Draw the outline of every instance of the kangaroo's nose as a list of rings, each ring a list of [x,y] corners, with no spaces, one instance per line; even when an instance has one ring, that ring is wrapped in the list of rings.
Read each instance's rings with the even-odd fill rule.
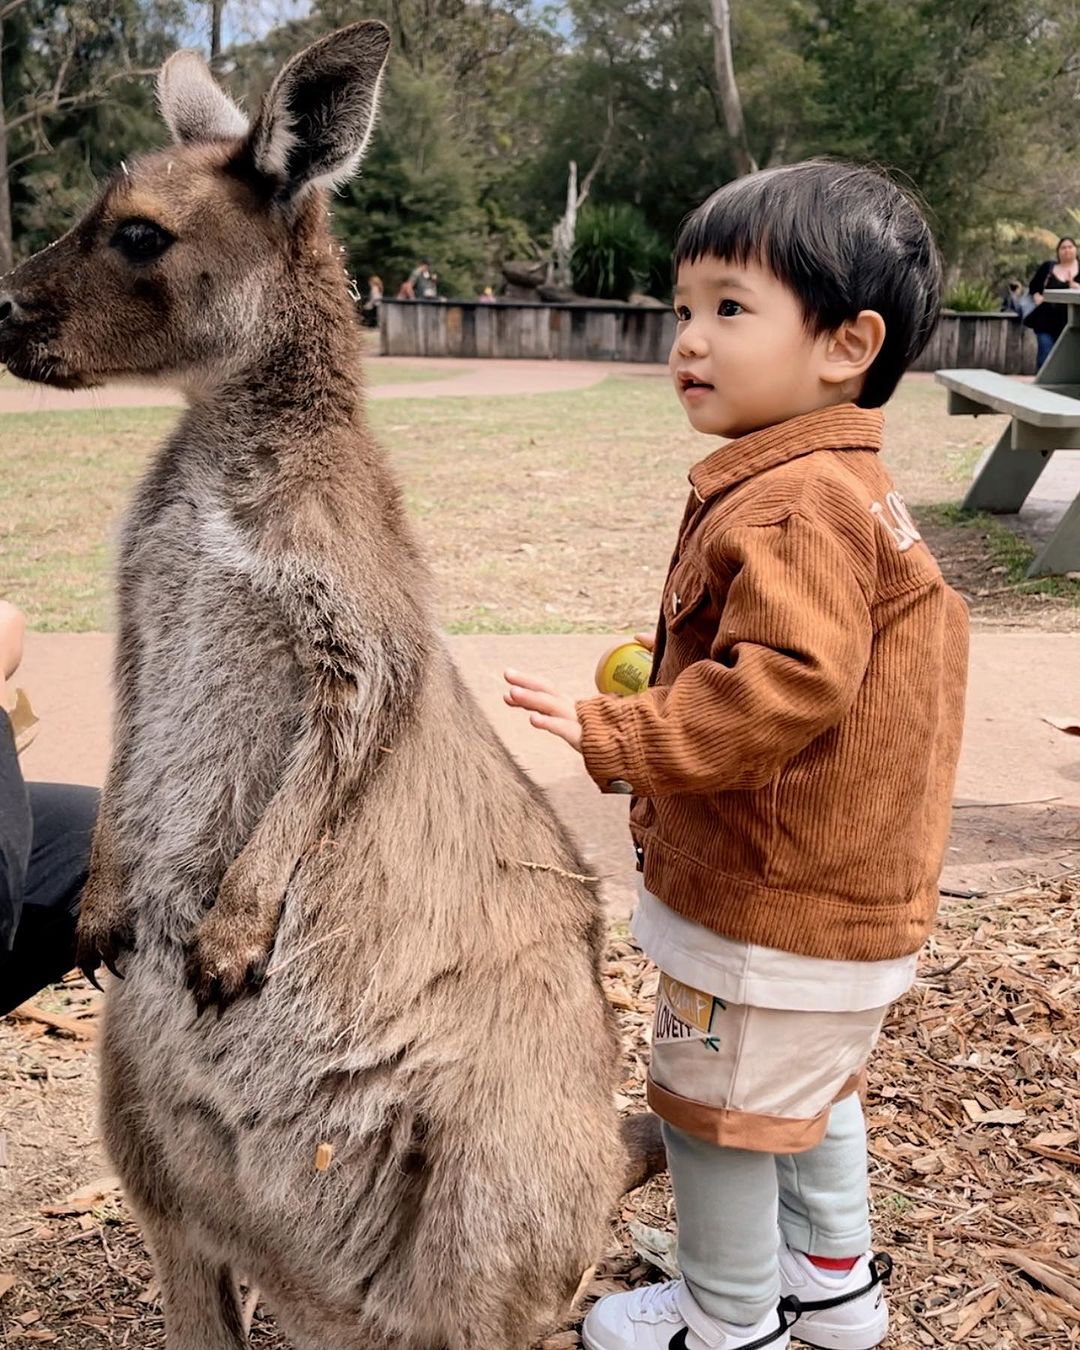
[[[19,317],[20,311],[18,304],[10,294],[0,294],[0,325],[3,325]]]

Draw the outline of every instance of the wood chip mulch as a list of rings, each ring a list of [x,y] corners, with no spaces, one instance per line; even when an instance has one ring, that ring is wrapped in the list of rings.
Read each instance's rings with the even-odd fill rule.
[[[941,925],[924,955],[916,988],[895,1007],[874,1063],[868,1109],[876,1243],[895,1257],[890,1350],[960,1345],[987,1350],[1060,1350],[1080,1346],[1080,924],[1073,896],[1060,882],[1026,894],[948,901]],[[33,1216],[0,1217],[0,1344],[51,1343],[61,1349],[164,1346],[161,1314],[148,1258],[118,1193],[102,1178],[41,1206]],[[674,1212],[665,1175],[625,1198],[586,1300],[658,1278],[674,1259]],[[655,971],[626,937],[613,935],[604,980],[624,1032],[625,1072],[618,1099],[623,1110],[642,1109]],[[35,1051],[66,1046],[66,1062],[91,1077],[89,1052],[69,1029],[19,1021],[13,1034],[28,1041],[14,1068],[0,1060],[0,1113],[6,1076],[32,1073]],[[260,1350],[286,1350],[261,1309],[251,1337]],[[544,1350],[577,1350],[577,1322],[543,1342]],[[46,1112],[50,1087],[47,1072],[41,1089]]]

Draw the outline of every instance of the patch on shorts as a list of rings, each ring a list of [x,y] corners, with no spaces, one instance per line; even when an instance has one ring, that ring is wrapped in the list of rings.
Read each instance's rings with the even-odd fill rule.
[[[709,1049],[718,1051],[720,1042],[716,1030],[717,1016],[725,1011],[727,1006],[721,999],[686,985],[665,974],[661,974],[654,1031],[654,1041],[699,1040]]]

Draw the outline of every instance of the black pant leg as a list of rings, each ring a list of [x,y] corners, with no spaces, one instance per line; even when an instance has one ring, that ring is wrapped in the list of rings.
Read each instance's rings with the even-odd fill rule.
[[[74,964],[75,932],[80,896],[87,877],[91,837],[97,815],[99,795],[96,789],[71,785],[30,783],[28,788],[33,824],[33,835],[22,909],[11,953],[0,953],[0,1016],[28,999],[45,985],[59,980]]]

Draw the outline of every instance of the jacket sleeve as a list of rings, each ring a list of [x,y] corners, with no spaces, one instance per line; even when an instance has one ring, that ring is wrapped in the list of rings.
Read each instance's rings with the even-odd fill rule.
[[[0,953],[11,950],[22,906],[26,875],[32,839],[32,828],[29,801],[17,758],[13,731],[7,714],[0,708]]]
[[[583,729],[582,752],[590,774],[604,791],[619,779],[629,783],[635,795],[649,797],[763,787],[785,763],[841,720],[855,700],[868,664],[872,637],[869,599],[850,555],[835,536],[811,521],[795,514],[781,523],[732,529],[722,537],[724,564],[734,572],[709,658],[690,665],[670,684],[624,699],[608,696],[583,700],[575,707]]]

